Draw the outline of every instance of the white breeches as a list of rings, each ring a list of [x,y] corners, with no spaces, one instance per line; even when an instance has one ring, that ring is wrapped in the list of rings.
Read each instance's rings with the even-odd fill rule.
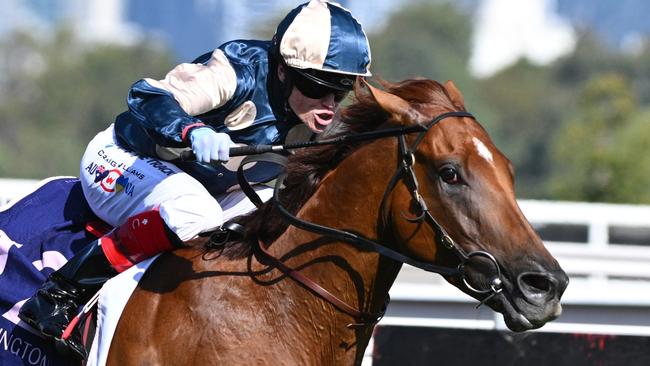
[[[183,241],[192,239],[200,233],[216,229],[226,221],[255,209],[254,204],[239,190],[213,197],[196,179],[181,170],[172,163],[149,157],[140,156],[117,146],[112,125],[104,131],[99,133],[89,144],[81,160],[80,180],[85,197],[94,213],[101,219],[113,226],[117,226],[125,222],[127,218],[141,212],[158,208],[162,218],[169,228]],[[264,202],[271,198],[273,191],[271,187],[256,185],[255,189]]]

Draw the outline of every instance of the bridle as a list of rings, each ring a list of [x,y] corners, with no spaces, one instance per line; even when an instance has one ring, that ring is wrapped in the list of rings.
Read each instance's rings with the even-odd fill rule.
[[[398,262],[405,263],[428,272],[432,272],[451,277],[457,276],[468,289],[479,295],[485,295],[476,308],[503,291],[503,283],[501,269],[495,257],[486,251],[477,250],[468,253],[458,246],[432,215],[423,197],[419,192],[419,186],[417,176],[414,170],[414,153],[428,131],[437,123],[448,117],[462,117],[475,118],[471,113],[463,111],[454,111],[440,114],[425,125],[421,123],[415,131],[412,126],[401,129],[394,129],[391,135],[397,137],[399,157],[397,169],[390,180],[382,199],[381,206],[382,212],[389,195],[401,180],[405,183],[419,211],[415,218],[404,217],[408,221],[418,223],[427,223],[435,232],[437,244],[450,251],[458,258],[459,264],[455,267],[447,267],[419,261],[394,250],[373,240],[351,232],[321,225],[303,220],[290,213],[280,202],[279,193],[287,174],[279,176],[274,187],[273,203],[285,220],[292,225],[304,230],[319,234],[354,245],[366,250],[375,252]],[[358,310],[339,299],[328,291],[273,256],[265,248],[264,243],[259,242],[260,253],[270,262],[284,273],[305,286],[341,310],[356,319],[358,323],[349,325],[347,327],[373,325],[379,321],[385,312],[385,307],[377,315]],[[495,273],[486,289],[471,285],[466,276],[465,267],[475,257],[485,257],[494,265]],[[407,145],[405,135],[414,132],[419,133],[411,146]]]
[[[408,148],[404,134],[397,136],[400,156],[400,163],[385,192],[382,201],[383,206],[389,193],[393,190],[399,180],[404,181],[410,192],[413,200],[419,208],[420,214],[413,218],[404,216],[407,221],[420,223],[426,221],[435,232],[437,243],[450,251],[458,258],[460,262],[456,269],[464,285],[470,290],[478,294],[488,294],[478,303],[477,308],[502,291],[503,282],[500,267],[495,257],[488,252],[479,250],[468,253],[456,244],[444,228],[432,215],[423,197],[419,192],[419,185],[416,173],[413,168],[415,162],[414,153],[428,131],[431,127],[447,117],[466,117],[476,119],[471,113],[462,111],[441,113],[427,124],[426,130],[420,133],[412,145]],[[480,289],[471,285],[466,276],[465,270],[465,264],[470,261],[472,257],[485,257],[493,264],[497,274],[492,279],[487,289]]]

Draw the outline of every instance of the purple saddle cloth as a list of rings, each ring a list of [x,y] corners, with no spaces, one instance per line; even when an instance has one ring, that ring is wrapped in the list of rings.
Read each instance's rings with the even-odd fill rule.
[[[71,365],[77,362],[57,353],[52,342],[41,337],[29,330],[29,326],[18,320],[17,313],[21,304],[34,294],[50,273],[59,268],[76,252],[97,238],[85,231],[86,222],[97,220],[84,198],[79,181],[73,178],[53,178],[40,186],[34,191],[0,212],[0,365],[6,366],[21,365]]]

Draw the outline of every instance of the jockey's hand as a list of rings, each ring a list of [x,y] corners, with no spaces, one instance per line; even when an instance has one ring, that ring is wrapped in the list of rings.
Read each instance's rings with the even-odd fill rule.
[[[209,163],[214,160],[225,162],[229,160],[229,151],[230,147],[235,145],[227,134],[223,133],[218,133],[210,128],[204,127],[200,127],[191,131],[190,134],[191,147],[196,157],[197,161],[202,162]]]

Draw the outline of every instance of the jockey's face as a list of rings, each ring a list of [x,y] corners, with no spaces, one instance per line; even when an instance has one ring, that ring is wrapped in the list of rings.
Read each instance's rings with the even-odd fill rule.
[[[288,100],[290,106],[294,112],[300,119],[304,123],[315,133],[319,133],[323,132],[326,126],[330,124],[333,120],[334,115],[340,104],[340,100],[336,100],[334,93],[330,93],[318,99],[309,98],[303,95],[298,88],[294,86]]]
[[[309,127],[310,130],[316,133],[320,133],[324,131],[325,127],[333,121],[334,114],[338,109],[342,101],[347,93],[325,88],[321,86],[322,92],[317,91],[318,84],[312,86],[301,84],[298,87],[295,82],[288,100],[289,105],[298,118]],[[281,81],[285,80],[284,69],[280,66],[278,73]]]

